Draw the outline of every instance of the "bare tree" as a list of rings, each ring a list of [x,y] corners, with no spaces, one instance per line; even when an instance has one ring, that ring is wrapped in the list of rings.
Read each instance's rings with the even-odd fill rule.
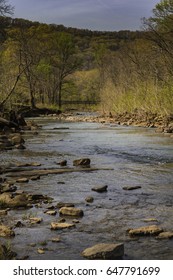
[[[7,14],[11,14],[12,16],[14,9],[14,7],[12,5],[8,4],[8,1],[4,0],[0,0],[0,14],[1,16],[5,16]]]

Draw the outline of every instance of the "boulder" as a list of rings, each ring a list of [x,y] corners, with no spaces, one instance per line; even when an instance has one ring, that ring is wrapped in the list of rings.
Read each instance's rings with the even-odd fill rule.
[[[82,217],[84,215],[83,210],[82,210],[78,208],[70,207],[62,207],[61,209],[60,207],[59,213],[60,215],[73,216]]]
[[[4,225],[0,225],[0,237],[11,237],[15,236],[15,234],[11,227],[6,226]]]
[[[130,235],[132,236],[136,235],[135,236],[137,235],[139,236],[150,235],[157,235],[161,233],[162,231],[163,233],[163,229],[158,227],[159,226],[153,225],[149,226],[146,226],[134,229],[130,229],[129,232]]]
[[[54,230],[60,230],[64,229],[71,228],[75,227],[75,224],[71,224],[67,223],[63,222],[65,223],[60,223],[52,222],[51,225],[51,229]]]
[[[82,252],[82,256],[88,259],[105,259],[103,260],[115,259],[123,257],[124,253],[124,245],[123,243],[115,244],[110,243],[110,244],[105,243],[102,243],[95,245],[92,247],[86,249]]]
[[[102,185],[104,186],[99,186],[92,188],[92,191],[95,191],[100,193],[104,192],[108,192],[107,191],[108,186],[106,185]]]
[[[73,166],[85,166],[89,167],[90,166],[90,162],[91,162],[89,158],[85,158],[81,159],[77,159],[73,161]]]

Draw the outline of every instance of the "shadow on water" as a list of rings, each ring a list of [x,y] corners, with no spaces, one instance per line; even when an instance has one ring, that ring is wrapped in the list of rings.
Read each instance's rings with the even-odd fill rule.
[[[43,203],[28,210],[14,210],[9,212],[8,216],[13,225],[18,221],[22,221],[25,226],[20,228],[15,228],[16,237],[9,241],[20,258],[28,254],[29,259],[82,259],[81,252],[86,248],[101,242],[111,243],[118,242],[124,242],[125,248],[125,259],[173,259],[173,240],[158,240],[154,237],[141,237],[137,239],[130,238],[127,229],[156,224],[168,231],[173,231],[173,174],[172,170],[173,166],[172,139],[154,134],[153,129],[114,127],[93,123],[64,123],[48,119],[38,119],[37,122],[43,126],[36,137],[28,132],[26,144],[27,149],[23,151],[11,151],[1,154],[1,162],[5,164],[14,164],[18,162],[29,162],[36,161],[41,163],[43,168],[52,168],[57,167],[57,162],[66,159],[69,167],[73,167],[73,159],[87,157],[91,158],[91,167],[110,168],[110,170],[101,170],[89,173],[72,173],[43,176],[40,180],[16,185],[19,189],[34,193],[46,194],[54,199],[52,203],[54,205],[61,201],[74,203],[76,207],[82,208],[84,212],[84,217],[80,218],[75,228],[69,230],[54,231],[50,230],[51,221],[56,221],[60,218],[58,214],[54,216],[50,216],[44,213],[48,205]],[[91,191],[92,186],[107,184],[109,190],[105,193],[98,193]],[[38,225],[29,225],[27,219],[31,216],[43,217],[43,222]],[[123,186],[141,186],[141,188],[131,191],[124,191]],[[85,198],[93,195],[94,203],[86,203]],[[57,243],[52,243],[51,238],[60,236],[61,241]],[[44,254],[38,254],[37,248],[44,247]],[[144,219],[154,218],[155,222],[145,223]],[[66,217],[66,222],[72,222],[73,218]]]

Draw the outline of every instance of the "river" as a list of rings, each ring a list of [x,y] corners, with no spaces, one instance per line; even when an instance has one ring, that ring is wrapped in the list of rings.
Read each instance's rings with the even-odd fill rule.
[[[125,251],[124,259],[173,259],[173,239],[158,240],[154,237],[129,238],[127,229],[156,224],[168,231],[173,231],[173,138],[155,133],[153,129],[119,126],[107,124],[76,122],[62,122],[48,118],[37,118],[36,122],[43,126],[37,136],[31,132],[26,133],[26,150],[21,151],[15,150],[0,153],[1,163],[13,165],[17,162],[40,162],[43,168],[51,168],[58,167],[57,163],[65,159],[69,167],[73,167],[73,160],[79,158],[91,158],[91,166],[101,169],[93,172],[79,172],[42,176],[40,180],[30,181],[26,184],[17,184],[18,188],[28,192],[45,194],[53,198],[52,204],[55,205],[59,202],[72,202],[77,207],[83,209],[84,215],[74,229],[58,231],[50,231],[50,222],[59,220],[59,215],[51,216],[44,213],[47,205],[43,204],[28,210],[11,210],[8,215],[14,222],[21,221],[26,225],[20,228],[15,228],[16,237],[9,240],[13,251],[18,252],[18,257],[21,258],[27,255],[29,259],[74,259],[83,259],[81,253],[85,248],[90,247],[98,243],[124,243]],[[40,225],[29,226],[25,221],[27,216],[43,217],[43,221]],[[92,187],[108,184],[108,191],[104,193],[92,192]],[[122,188],[126,186],[142,186],[138,189],[129,191]],[[60,235],[61,241],[54,244],[50,239]],[[94,199],[94,203],[86,203],[85,198],[91,195]],[[45,249],[45,254],[38,254],[37,249],[41,247]],[[151,218],[157,219],[153,222],[143,221]],[[72,218],[66,218],[68,223]]]

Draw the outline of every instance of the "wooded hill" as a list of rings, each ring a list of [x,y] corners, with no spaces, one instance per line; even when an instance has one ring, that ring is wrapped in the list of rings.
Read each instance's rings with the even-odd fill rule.
[[[101,109],[105,112],[120,113],[125,111],[132,112],[137,109],[164,115],[170,114],[173,110],[173,36],[173,1],[161,1],[153,11],[153,17],[144,20],[144,31],[129,31],[129,30],[110,32],[93,31],[52,24],[44,24],[23,19],[13,19],[9,17],[0,17],[0,95],[0,102],[1,110],[5,107],[12,108],[16,106],[24,105],[61,108],[65,102],[97,104],[97,108]]]

